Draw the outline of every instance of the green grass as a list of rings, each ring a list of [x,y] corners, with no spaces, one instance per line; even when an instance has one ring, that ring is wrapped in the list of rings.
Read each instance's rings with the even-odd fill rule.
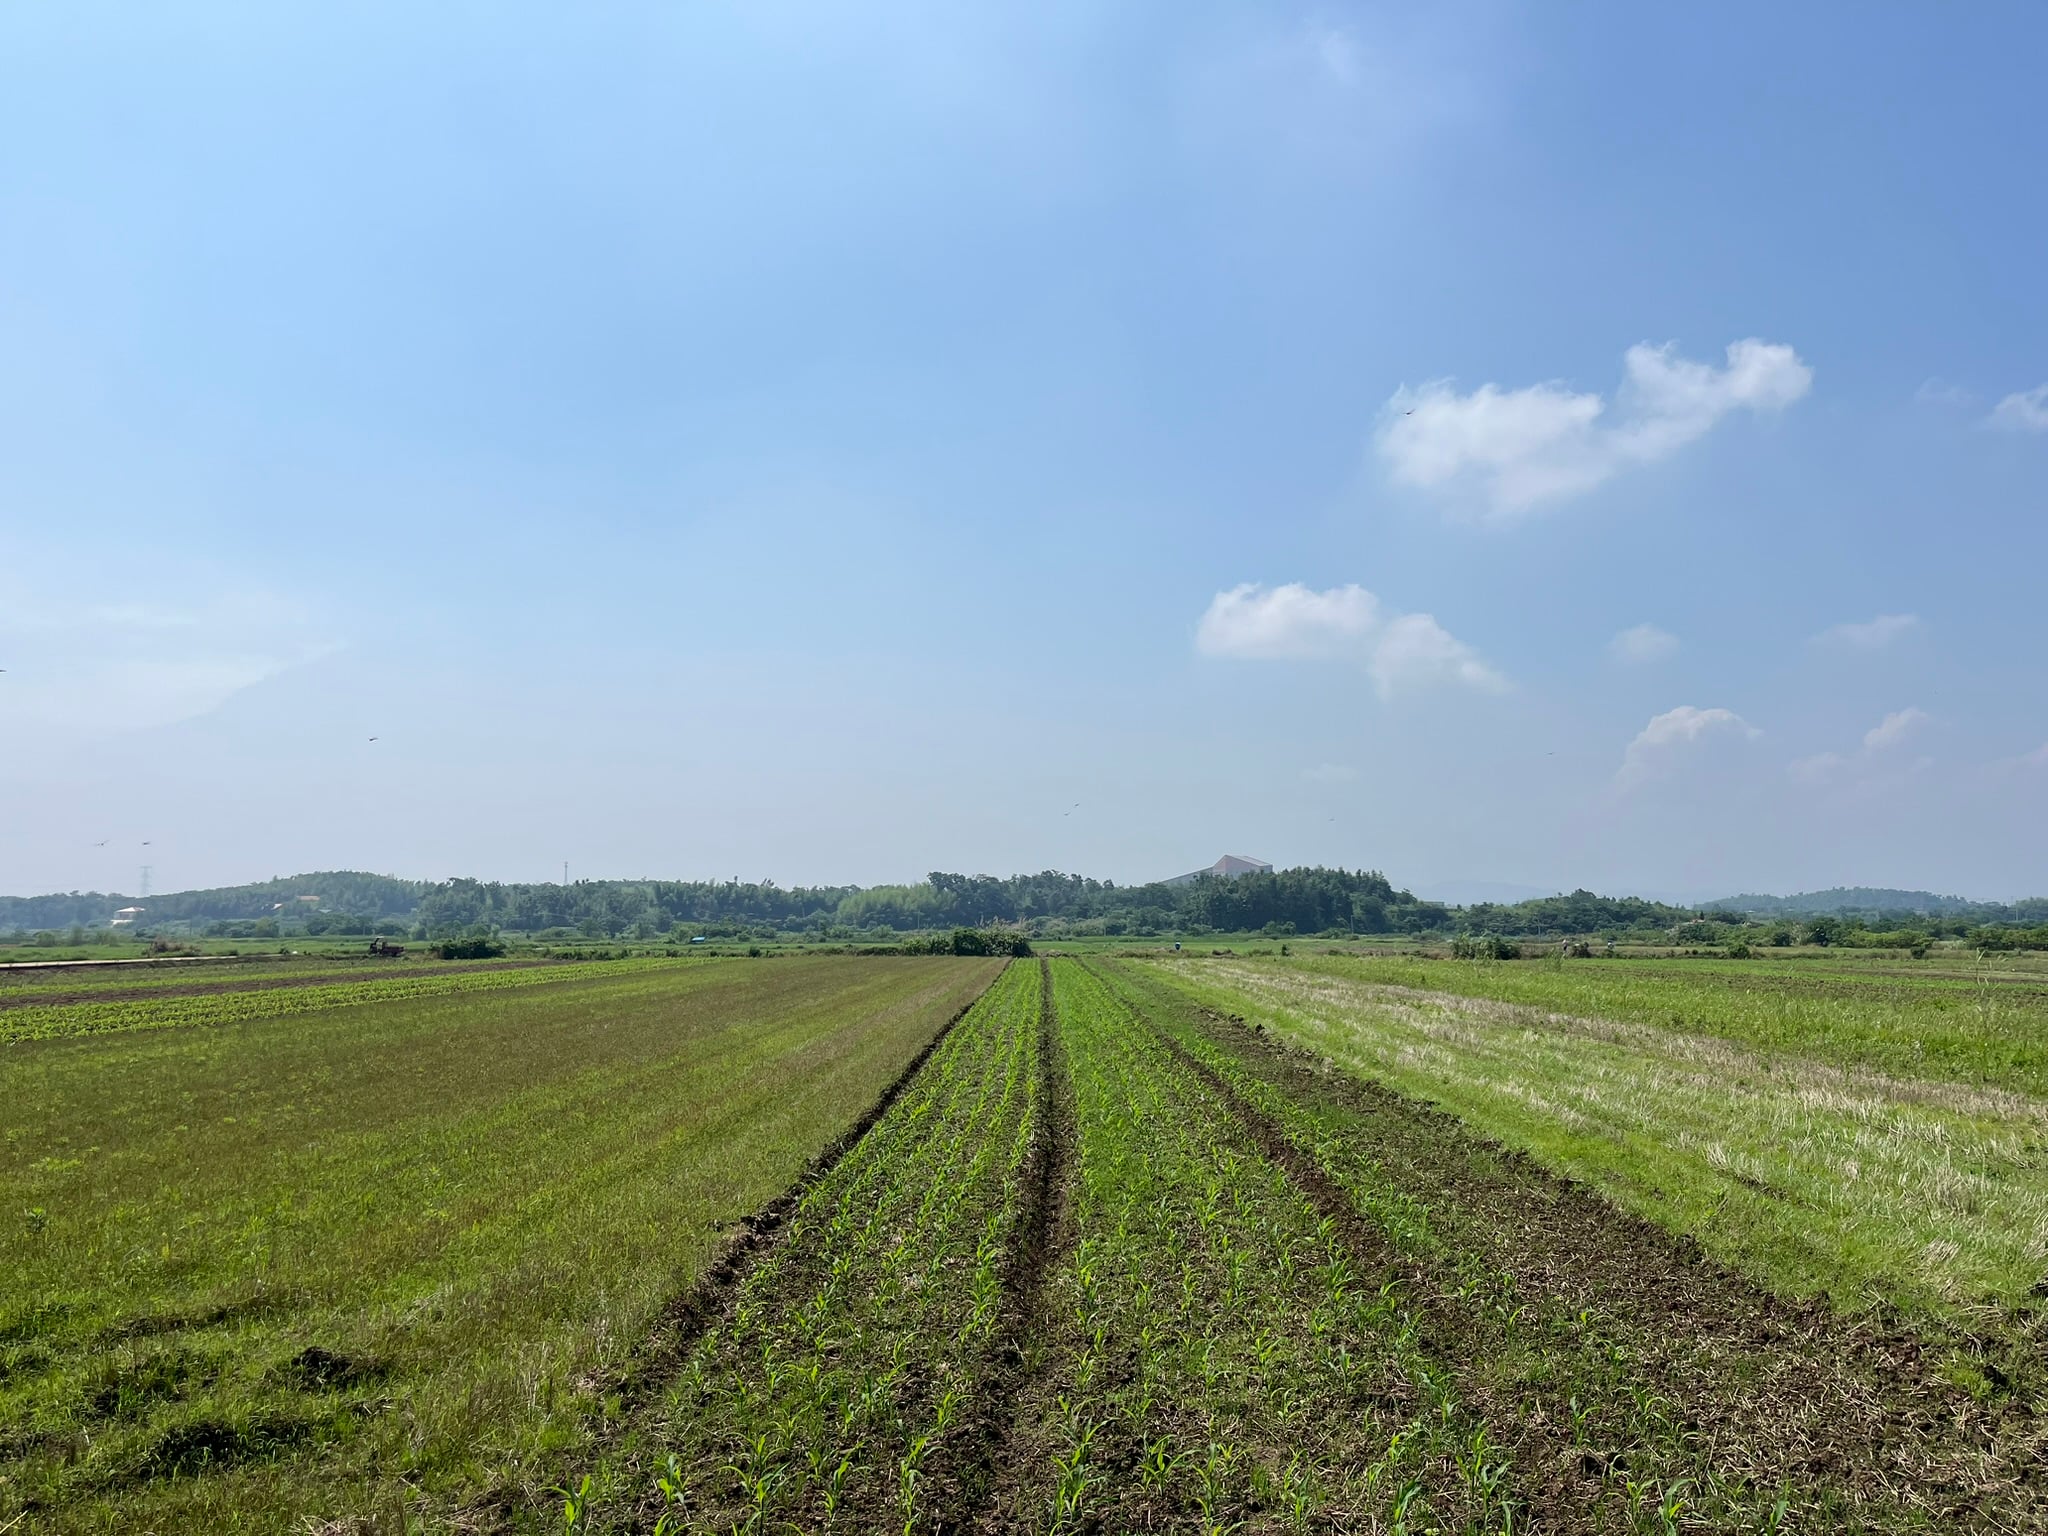
[[[1000,961],[827,959],[595,968],[587,979],[449,992],[188,1028],[18,1041],[0,1051],[0,1475],[0,1530],[19,1515],[35,1530],[281,1530],[347,1512],[388,1528],[508,1482],[586,1436],[605,1408],[589,1389],[640,1344],[659,1309],[692,1284],[726,1227],[780,1191],[999,970]]]
[[[1302,962],[1316,972],[1377,984],[1497,1000],[1570,1014],[1669,1028],[1904,1076],[2008,1087],[2048,1095],[2048,975],[1998,956],[1985,963],[1967,957],[1917,972],[1840,960],[1586,960],[1500,963],[1333,955]]]
[[[1759,966],[1733,973],[1686,964],[1666,971],[1638,962],[1583,962],[1558,968],[1336,959],[1142,962],[1207,1005],[1247,1017],[1363,1076],[1434,1103],[1670,1228],[1695,1234],[1711,1252],[1789,1295],[1826,1291],[1851,1308],[1888,1303],[1925,1317],[1958,1317],[1975,1306],[2016,1307],[2048,1266],[2048,1102],[2027,1089],[2048,1077],[2038,1000],[2015,988],[1984,1006],[1970,983],[1804,982]]]

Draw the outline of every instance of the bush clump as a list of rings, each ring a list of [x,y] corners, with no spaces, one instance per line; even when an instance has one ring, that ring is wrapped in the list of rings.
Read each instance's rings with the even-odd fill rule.
[[[481,936],[442,940],[431,946],[430,953],[440,960],[469,960],[502,957],[506,952],[506,945],[497,939]]]
[[[948,954],[952,955],[1028,957],[1032,952],[1028,937],[1019,931],[957,928],[949,934],[936,934],[906,941],[896,952],[908,954]]]
[[[1457,936],[1452,943],[1452,958],[1486,960],[1514,960],[1523,957],[1520,944],[1493,934]]]

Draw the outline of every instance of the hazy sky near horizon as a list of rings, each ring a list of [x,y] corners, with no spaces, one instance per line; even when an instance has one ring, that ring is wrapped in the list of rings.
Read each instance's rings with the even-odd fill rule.
[[[0,890],[186,888],[326,867],[516,879],[633,875],[864,882],[1052,867],[1138,881],[1240,854],[1375,868],[1421,890],[1491,883],[1689,894],[1885,883],[2000,897],[2048,892],[2048,216],[2039,151],[2040,6],[599,5],[11,7],[0,20],[0,620]]]

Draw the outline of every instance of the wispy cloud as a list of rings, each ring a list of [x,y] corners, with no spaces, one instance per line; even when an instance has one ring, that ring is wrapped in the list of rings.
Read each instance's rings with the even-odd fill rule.
[[[1297,582],[1274,587],[1247,583],[1215,595],[1199,624],[1195,643],[1203,655],[1249,660],[1347,660],[1364,666],[1381,696],[1450,684],[1495,692],[1507,686],[1504,679],[1428,614],[1385,613],[1375,594],[1355,584],[1319,591]]]
[[[1987,424],[1997,429],[2030,433],[2048,432],[2048,383],[2028,391],[2012,393],[2000,400],[1990,414]]]
[[[1875,752],[1891,749],[1899,745],[1929,720],[1928,713],[1916,707],[1910,707],[1887,714],[1880,723],[1865,734],[1863,741],[1866,751]]]
[[[1677,650],[1679,643],[1675,636],[1652,624],[1643,623],[1617,633],[1609,643],[1609,651],[1616,660],[1633,665],[1647,665],[1666,658]]]
[[[1786,770],[1795,781],[1813,787],[1848,780],[1874,785],[1915,773],[1928,766],[1929,758],[1902,762],[1898,750],[1932,720],[1924,709],[1911,706],[1887,714],[1862,736],[1862,751],[1852,754],[1827,751],[1794,760]]]
[[[1813,637],[1815,643],[1832,648],[1856,651],[1873,651],[1882,650],[1901,638],[1916,631],[1922,624],[1917,614],[1903,614],[1881,614],[1868,621],[1837,624]]]
[[[1337,784],[1354,782],[1358,776],[1356,768],[1346,764],[1324,763],[1303,770],[1302,777],[1309,782],[1321,784]]]
[[[1633,788],[1663,773],[1682,760],[1686,753],[1705,740],[1719,735],[1753,740],[1763,733],[1733,711],[1721,707],[1703,708],[1682,705],[1653,717],[1627,747],[1616,780],[1620,788]]]
[[[1791,347],[1751,338],[1729,344],[1724,368],[1679,357],[1673,345],[1630,347],[1625,357],[1625,379],[1612,412],[1599,394],[1576,393],[1557,381],[1507,391],[1492,382],[1462,395],[1445,379],[1397,391],[1384,408],[1377,448],[1392,479],[1503,519],[1594,489],[1625,469],[1661,460],[1707,433],[1721,418],[1740,408],[1760,413],[1784,409],[1809,392],[1813,373]]]

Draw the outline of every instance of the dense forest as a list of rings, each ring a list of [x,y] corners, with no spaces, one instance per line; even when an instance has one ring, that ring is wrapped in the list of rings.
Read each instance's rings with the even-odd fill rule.
[[[1125,885],[1052,871],[1001,878],[936,872],[913,885],[784,887],[771,882],[629,880],[515,885],[466,879],[424,883],[356,872],[324,872],[218,889],[151,896],[136,927],[141,932],[242,936],[391,934],[433,938],[484,931],[601,939],[785,934],[830,939],[851,939],[965,928],[1019,927],[1034,934],[1132,936],[1246,933],[1357,936],[1595,937],[1688,943],[1893,942],[1906,945],[1979,931],[2040,929],[2048,923],[2048,899],[2002,905],[1933,897],[1920,908],[1874,899],[1923,894],[1848,889],[1795,898],[1742,897],[1696,909],[1580,891],[1516,903],[1454,907],[1419,899],[1378,872],[1312,867],[1172,884]],[[72,893],[37,897],[0,897],[0,932],[23,933],[102,928],[135,899],[116,894]]]

